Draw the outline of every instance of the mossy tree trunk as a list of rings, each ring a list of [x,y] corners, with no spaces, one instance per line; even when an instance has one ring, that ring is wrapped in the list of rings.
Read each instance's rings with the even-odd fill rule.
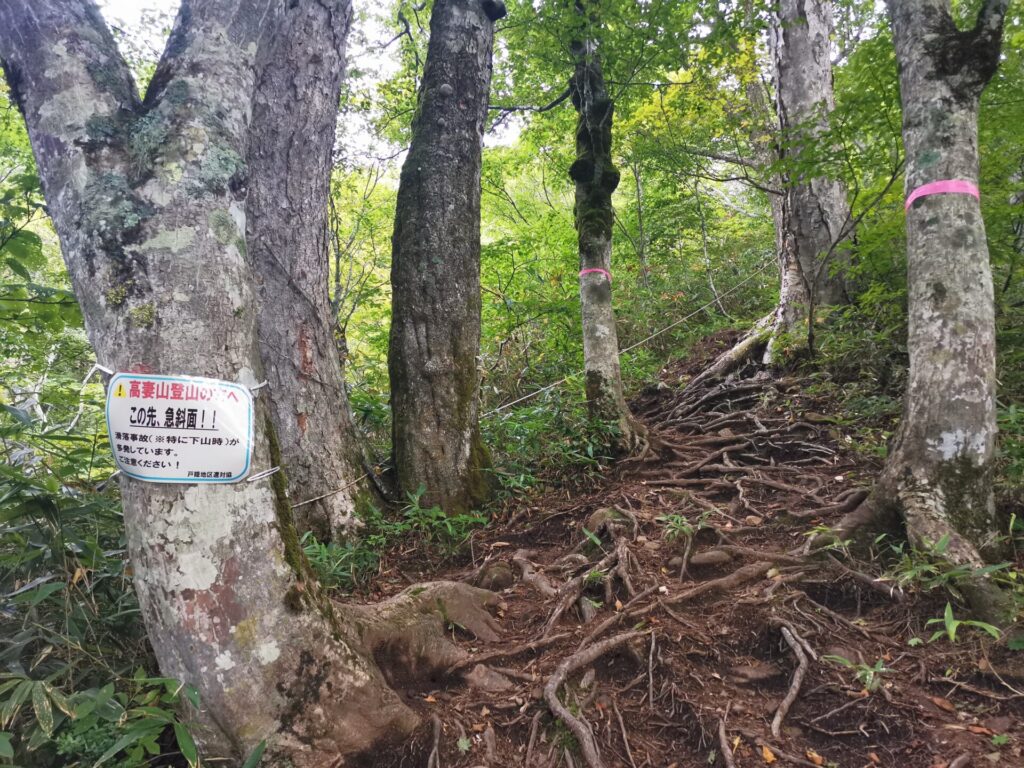
[[[984,554],[993,552],[997,534],[992,488],[997,435],[995,413],[995,332],[993,290],[985,228],[978,199],[969,194],[935,194],[917,199],[907,210],[907,237],[910,369],[902,423],[872,503],[902,509],[911,542],[924,549],[949,536],[945,556],[958,565],[982,566]],[[907,194],[927,183],[943,180],[978,181],[979,167],[977,123],[980,95],[998,66],[1003,22],[1008,0],[987,0],[973,29],[958,30],[948,0],[889,0],[900,79]],[[977,610],[993,619],[1007,620],[1008,602],[986,579],[967,578],[962,585]]]
[[[284,4],[273,0],[183,2],[166,49],[144,101],[140,101],[128,70],[92,0],[9,0],[0,5],[0,57],[11,92],[25,118],[48,205],[98,361],[117,370],[212,376],[252,386],[262,378],[253,279],[245,258],[247,153],[259,64],[281,24]],[[490,599],[462,585],[435,585],[379,607],[334,608],[320,592],[301,553],[286,494],[283,472],[261,480],[219,485],[161,485],[125,478],[121,486],[128,545],[142,616],[162,673],[198,687],[203,710],[193,714],[205,757],[237,765],[264,738],[269,743],[265,765],[303,767],[338,765],[351,755],[407,734],[418,720],[386,683],[373,655],[384,644],[408,649],[402,659],[452,655],[436,638],[444,629],[438,611],[482,633],[492,632],[482,606]],[[252,466],[263,470],[281,459],[265,404],[257,409]],[[393,624],[395,638],[380,627]]]
[[[260,69],[249,139],[249,189],[247,199],[247,244],[258,295],[258,337],[267,389],[261,394],[270,402],[284,463],[296,501],[320,499],[295,508],[299,530],[313,530],[321,540],[343,537],[360,502],[376,501],[370,481],[356,481],[363,473],[359,439],[351,417],[341,363],[334,339],[335,324],[328,295],[327,207],[340,91],[344,75],[345,44],[351,16],[350,0],[300,0],[285,7],[271,46]]]
[[[628,452],[643,440],[646,430],[633,417],[625,401],[621,377],[617,331],[612,301],[611,251],[614,216],[611,198],[620,181],[620,173],[612,160],[612,133],[614,105],[606,89],[596,39],[575,40],[570,47],[576,65],[570,83],[571,100],[578,115],[576,127],[576,158],[568,173],[575,183],[574,217],[578,238],[580,273],[579,277],[586,394],[590,417],[615,425],[620,450]],[[599,24],[593,8],[585,9],[591,27]]]
[[[401,173],[392,246],[392,321],[389,350],[394,461],[399,485],[407,494],[425,486],[424,504],[438,504],[449,513],[464,512],[479,505],[489,496],[488,457],[479,432],[480,254],[480,185],[482,141],[489,97],[494,22],[505,14],[504,4],[481,0],[436,0],[431,16],[430,38],[410,149]]]
[[[846,274],[850,254],[842,244],[850,235],[850,213],[845,187],[840,181],[811,173],[811,166],[801,167],[801,154],[828,129],[829,116],[834,108],[833,83],[830,46],[833,24],[830,3],[799,0],[776,0],[768,33],[775,90],[775,110],[778,123],[777,152],[784,169],[780,177],[782,211],[777,221],[781,284],[774,334],[791,334],[797,344],[804,345],[813,337],[808,323],[817,307],[847,303]],[[768,350],[769,361],[776,350],[775,338]]]

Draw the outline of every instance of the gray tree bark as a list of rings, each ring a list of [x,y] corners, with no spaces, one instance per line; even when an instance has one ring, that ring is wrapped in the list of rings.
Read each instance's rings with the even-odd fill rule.
[[[248,256],[255,278],[258,297],[258,333],[268,397],[295,502],[319,499],[295,508],[299,531],[312,530],[321,540],[341,538],[353,523],[358,508],[376,501],[370,482],[357,480],[363,473],[359,439],[351,417],[342,368],[334,338],[334,320],[328,294],[327,208],[340,89],[344,78],[345,44],[352,12],[349,0],[303,0],[287,5],[262,65],[253,108],[248,157],[250,181],[246,205]]]
[[[0,57],[10,89],[25,118],[48,205],[98,361],[117,370],[205,375],[253,386],[262,378],[252,277],[245,259],[247,147],[260,56],[280,21],[284,4],[273,0],[184,0],[145,101],[140,102],[127,69],[92,0],[9,0],[0,5]],[[405,650],[402,660],[422,666],[424,658],[458,652],[444,645],[440,610],[462,625],[490,632],[483,606],[489,598],[459,585],[436,585],[375,608],[336,608],[322,595],[298,544],[282,473],[258,481],[219,485],[161,485],[123,478],[122,499],[135,585],[149,637],[163,674],[197,686],[203,709],[195,715],[205,756],[238,764],[263,738],[269,741],[266,765],[327,766],[408,733],[418,720],[387,684],[372,655],[382,645]],[[260,406],[254,431],[253,467],[261,470],[281,461],[267,407]],[[400,634],[391,638],[380,626],[391,624]],[[368,635],[368,612],[376,629]]]
[[[979,200],[967,194],[940,194],[919,198],[907,210],[907,237],[910,371],[900,431],[884,472],[886,491],[902,509],[911,541],[921,547],[951,537],[945,556],[957,564],[981,567],[983,552],[993,550],[997,533],[992,488],[997,435],[995,413],[995,330],[993,289],[986,235]],[[977,120],[981,93],[998,67],[1003,21],[1009,0],[987,0],[973,29],[960,31],[954,22],[949,0],[890,0],[889,5],[900,76],[907,193],[936,180],[959,179],[977,183],[979,172]],[[1006,603],[983,579],[967,585],[974,605],[983,613],[1005,619]]]
[[[625,401],[620,368],[618,339],[611,292],[611,257],[614,216],[611,197],[620,180],[620,172],[612,161],[612,130],[614,105],[607,91],[595,40],[573,41],[571,51],[575,61],[575,70],[570,82],[570,97],[578,115],[576,130],[576,158],[568,173],[575,183],[575,201],[574,216],[578,239],[580,271],[580,290],[586,395],[590,417],[615,425],[619,447],[623,452],[631,451],[645,439],[646,429],[633,418]]]
[[[492,69],[493,22],[505,15],[505,5],[488,0],[436,0],[431,16],[430,39],[411,145],[401,173],[394,228],[391,279],[393,295],[389,355],[394,459],[399,487],[408,494],[425,487],[424,504],[437,504],[450,513],[466,512],[482,503],[490,493],[489,458],[479,432],[480,253],[480,183],[482,143]]]
[[[876,488],[863,506],[841,522],[837,532],[842,537],[879,516],[902,512],[910,542],[925,551],[946,540],[943,556],[953,564],[974,569],[984,566],[984,555],[996,553],[996,528],[992,488],[997,435],[995,413],[995,330],[993,290],[985,228],[978,199],[967,194],[936,194],[916,199],[907,211],[909,379],[900,429]],[[957,29],[948,0],[889,0],[900,79],[907,194],[927,183],[943,180],[964,180],[977,183],[979,168],[977,123],[980,95],[997,68],[1007,0],[987,0],[973,29]],[[1013,601],[986,578],[970,574],[958,583],[978,614],[995,623],[1008,623],[1013,618]]]
[[[776,0],[768,35],[775,90],[775,106],[779,129],[778,152],[783,167],[779,241],[781,287],[775,332],[811,336],[807,323],[816,307],[842,304],[848,301],[845,278],[849,255],[841,243],[850,235],[850,213],[845,187],[840,181],[792,169],[792,164],[799,163],[804,147],[817,140],[828,128],[829,115],[834,109],[830,43],[833,27],[831,3],[802,0]]]

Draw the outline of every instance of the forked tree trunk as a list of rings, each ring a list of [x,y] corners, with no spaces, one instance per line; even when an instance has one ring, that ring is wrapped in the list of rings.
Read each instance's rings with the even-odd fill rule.
[[[924,550],[949,537],[944,556],[959,566],[982,567],[984,553],[993,551],[997,537],[992,489],[997,433],[995,415],[995,335],[993,289],[986,238],[979,201],[969,194],[934,194],[917,199],[907,210],[907,237],[910,370],[901,426],[878,487],[869,502],[876,508],[895,507],[903,512],[910,540]],[[1002,26],[1008,0],[988,0],[973,30],[959,31],[952,17],[949,0],[890,0],[889,6],[900,74],[907,195],[926,184],[943,180],[963,180],[977,184],[979,169],[977,124],[980,95],[998,66]],[[1008,621],[1011,602],[986,579],[972,576],[960,583],[975,608],[991,620]]]
[[[612,161],[612,129],[614,106],[605,85],[595,40],[583,40],[572,43],[575,70],[570,83],[571,100],[578,114],[576,129],[576,158],[569,172],[575,184],[575,225],[577,230],[580,270],[580,292],[586,395],[590,417],[615,425],[620,450],[628,452],[643,440],[646,430],[633,417],[625,401],[621,377],[617,331],[612,302],[611,250],[614,218],[611,197],[620,180],[620,172]]]
[[[98,361],[117,370],[206,375],[254,386],[261,377],[253,281],[244,257],[246,153],[258,59],[281,18],[276,0],[252,0],[241,14],[235,1],[184,2],[144,104],[139,102],[129,73],[91,0],[9,0],[0,5],[0,56],[13,96],[25,117],[48,204]],[[161,485],[125,478],[122,482],[124,517],[135,584],[148,634],[163,674],[197,686],[201,697],[198,734],[207,759],[222,757],[235,766],[263,739],[268,740],[267,766],[326,766],[409,732],[418,720],[386,683],[372,653],[384,647],[401,663],[418,666],[459,652],[443,643],[441,613],[481,634],[493,634],[482,608],[489,598],[459,585],[433,585],[377,607],[335,609],[322,595],[299,549],[282,473],[258,481],[219,485]],[[280,459],[266,407],[260,407],[254,429],[253,467],[264,470]]]
[[[489,458],[479,432],[480,255],[480,182],[482,143],[492,68],[493,22],[505,15],[504,4],[490,0],[436,0],[431,16],[430,39],[411,145],[401,173],[394,228],[391,278],[393,295],[389,355],[394,459],[399,485],[407,494],[425,486],[424,504],[437,504],[450,513],[464,512],[482,503],[489,494]]]
[[[351,16],[350,0],[301,0],[287,5],[261,67],[250,132],[247,243],[258,294],[258,334],[265,377],[269,385],[263,394],[271,405],[282,457],[296,502],[319,499],[296,507],[296,522],[300,531],[313,530],[321,540],[342,537],[350,526],[359,507],[376,501],[370,482],[357,480],[363,473],[359,440],[350,413],[342,368],[334,338],[334,320],[328,294],[327,208],[339,96],[344,74],[345,43]]]
[[[816,307],[847,303],[845,276],[849,255],[841,242],[849,236],[850,212],[843,183],[796,168],[806,147],[828,130],[829,115],[834,108],[830,42],[833,28],[831,3],[799,0],[776,0],[768,35],[775,89],[775,104],[780,134],[778,153],[783,165],[779,248],[781,287],[775,332],[795,335],[797,343],[806,343],[812,333],[807,324]]]

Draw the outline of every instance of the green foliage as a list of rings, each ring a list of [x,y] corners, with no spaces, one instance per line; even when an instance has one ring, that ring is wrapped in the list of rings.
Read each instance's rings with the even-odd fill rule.
[[[961,627],[974,628],[984,632],[996,639],[1000,639],[1001,633],[997,627],[984,622],[973,620],[963,620],[955,618],[951,604],[947,602],[942,618],[935,618],[927,620],[926,625],[941,624],[942,628],[933,633],[928,642],[933,642],[940,638],[945,637],[952,644],[957,643],[958,631]]]
[[[479,514],[460,514],[450,515],[437,505],[426,507],[420,503],[426,492],[426,487],[422,485],[416,491],[408,494],[408,502],[402,510],[402,520],[392,524],[391,530],[398,534],[413,534],[428,545],[446,555],[452,554],[467,541],[473,529],[486,524],[488,518]]]
[[[663,536],[668,542],[678,539],[691,540],[696,532],[704,528],[710,512],[704,511],[692,523],[685,515],[677,514],[659,516],[656,520],[664,526]]]
[[[310,531],[301,537],[301,546],[317,578],[325,588],[346,593],[365,588],[379,569],[381,558],[385,551],[401,543],[412,541],[443,556],[450,556],[457,552],[468,539],[475,528],[486,524],[488,518],[479,514],[448,515],[437,505],[426,507],[420,502],[427,489],[421,486],[417,492],[408,494],[408,502],[397,515],[388,515],[371,506],[363,515],[361,529],[351,538],[338,542],[319,542]]]
[[[486,444],[502,447],[494,471],[506,495],[536,487],[543,477],[548,483],[564,479],[585,477],[611,465],[616,431],[613,426],[592,420],[586,415],[580,384],[574,380],[568,390],[553,390],[514,411],[502,411],[486,419],[482,425]]]
[[[857,663],[839,655],[825,655],[820,658],[853,670],[856,679],[868,692],[875,692],[883,684],[883,675],[892,671],[886,667],[883,659],[877,660],[874,665],[868,665],[864,663]]]
[[[891,550],[899,558],[886,577],[901,587],[914,587],[926,592],[942,588],[956,593],[956,584],[968,578],[997,577],[1001,574],[1012,575],[1010,563],[1005,562],[976,568],[968,565],[955,565],[945,557],[949,546],[949,537],[944,537],[924,550],[908,548],[904,543],[890,544]]]
[[[1000,454],[1001,476],[1005,485],[1011,489],[1024,490],[1024,406],[1016,404],[1011,404],[998,410],[998,425],[1001,436],[1000,445]],[[1024,534],[1024,526],[1020,532]]]
[[[328,589],[350,592],[366,585],[367,580],[378,570],[381,550],[388,544],[388,536],[382,532],[380,512],[372,510],[365,524],[372,527],[372,531],[341,542],[319,542],[310,531],[302,536],[301,543],[305,554],[320,583]]]

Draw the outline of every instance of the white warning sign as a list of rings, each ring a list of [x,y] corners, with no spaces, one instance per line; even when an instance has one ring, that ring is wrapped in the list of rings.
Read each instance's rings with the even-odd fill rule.
[[[106,414],[109,438],[117,466],[126,475],[142,480],[161,483],[230,483],[243,479],[250,469],[254,414],[252,393],[241,384],[203,377],[163,376],[120,372],[114,375],[108,384]]]

